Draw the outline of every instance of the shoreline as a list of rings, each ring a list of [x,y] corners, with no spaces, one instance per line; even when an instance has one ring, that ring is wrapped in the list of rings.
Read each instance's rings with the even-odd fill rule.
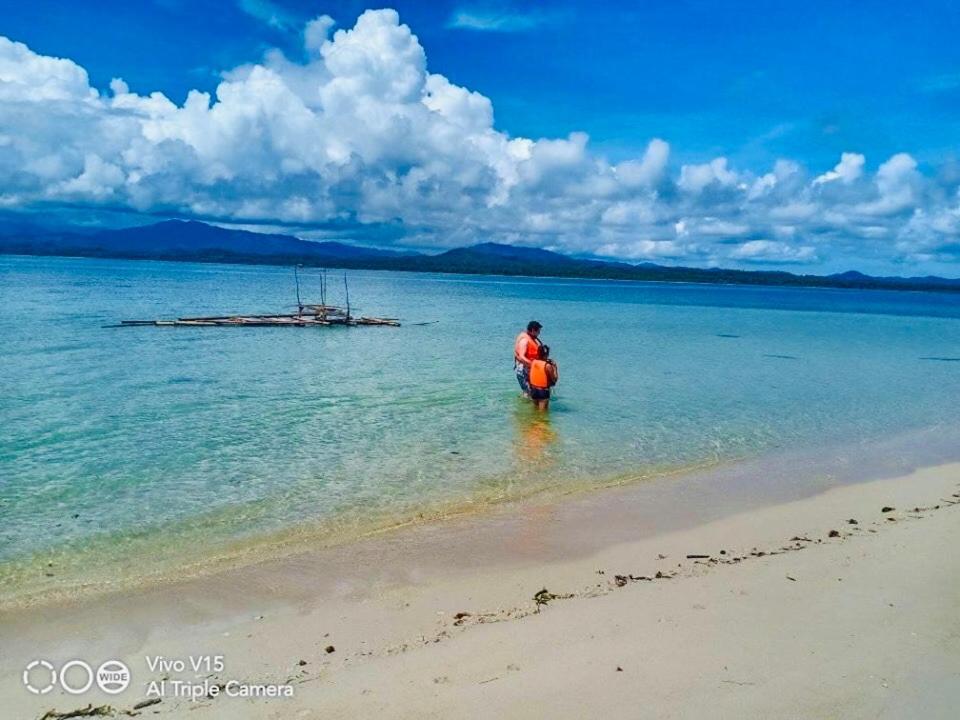
[[[420,527],[352,545],[349,552],[314,551],[286,559],[275,566],[259,565],[161,587],[111,595],[61,607],[49,606],[0,613],[0,645],[7,649],[0,667],[0,695],[30,717],[43,706],[69,710],[87,703],[65,695],[35,700],[17,686],[25,658],[39,654],[53,659],[125,657],[140,685],[118,698],[100,697],[115,707],[129,707],[143,698],[143,653],[152,652],[174,657],[215,649],[227,657],[229,677],[303,681],[295,699],[266,701],[216,699],[200,705],[166,698],[159,707],[162,714],[217,717],[227,701],[239,717],[261,717],[295,706],[311,717],[382,713],[392,717],[414,716],[414,706],[400,702],[389,713],[366,694],[349,694],[353,682],[381,664],[424,669],[459,643],[481,644],[480,657],[457,655],[456,667],[473,668],[482,663],[484,638],[491,628],[516,627],[511,632],[534,635],[547,613],[573,614],[571,629],[586,621],[608,628],[611,617],[597,617],[597,604],[639,592],[690,605],[690,588],[709,577],[717,601],[732,591],[728,573],[754,573],[754,569],[802,559],[804,571],[780,582],[803,588],[801,574],[824,575],[821,564],[848,544],[862,544],[861,557],[870,558],[871,544],[910,528],[921,540],[935,528],[939,544],[955,542],[960,463],[917,470],[908,475],[835,487],[811,496],[729,514],[666,529],[645,524],[651,510],[636,503],[654,500],[648,488],[632,486],[551,502],[533,502],[440,527]],[[920,563],[907,546],[904,560],[949,580],[952,593],[943,598],[911,579],[915,596],[952,605],[960,598],[960,566],[948,557]],[[784,609],[767,606],[760,591],[752,601],[769,633],[781,626],[763,618],[784,610],[803,616],[803,597]],[[374,696],[405,696],[399,681],[376,680]],[[451,693],[458,711],[470,715],[469,694]],[[532,599],[542,588],[558,598],[541,607]],[[447,688],[428,687],[424,696],[432,701]],[[536,661],[508,662],[522,669]],[[888,584],[887,574],[869,580]],[[337,712],[309,714],[320,707]],[[960,655],[948,655],[960,669]],[[698,655],[695,642],[685,650]],[[553,638],[562,647],[569,637]],[[880,505],[898,508],[884,514]],[[629,537],[618,534],[633,527]]]
[[[480,493],[454,501],[437,501],[418,506],[418,510],[394,513],[383,511],[362,525],[335,517],[325,521],[305,521],[286,528],[221,541],[217,550],[199,559],[187,555],[169,558],[154,571],[107,580],[78,581],[48,589],[29,589],[0,597],[0,612],[49,605],[79,603],[114,594],[154,588],[185,579],[197,579],[271,562],[276,562],[304,553],[329,551],[415,529],[461,522],[481,521],[492,514],[514,511],[525,503],[561,503],[584,495],[634,486],[644,483],[668,482],[673,478],[693,478],[720,468],[743,462],[731,459],[711,461],[668,469],[651,469],[647,472],[625,472],[594,481],[561,482],[555,479],[506,495],[486,496]],[[49,555],[56,553],[59,548],[38,551],[30,558],[18,558],[15,562],[43,567]],[[158,542],[171,527],[152,528],[149,541]],[[137,554],[116,558],[117,564],[129,564]],[[93,536],[88,543],[110,542],[109,536]],[[185,518],[176,524],[189,527],[197,518]]]
[[[20,589],[0,598],[0,613],[46,607],[66,607],[120,594],[159,590],[167,586],[292,560],[310,553],[343,555],[359,544],[401,542],[407,533],[456,532],[463,526],[478,531],[485,522],[523,514],[526,507],[543,505],[574,510],[566,514],[564,522],[578,523],[576,507],[585,506],[600,514],[620,502],[635,506],[658,503],[657,514],[647,514],[647,531],[666,532],[704,523],[746,510],[760,508],[814,495],[834,487],[871,481],[960,460],[952,444],[941,428],[934,426],[856,445],[849,443],[834,444],[818,451],[792,450],[739,459],[717,459],[687,466],[621,473],[598,480],[566,483],[556,480],[503,496],[468,496],[456,502],[439,501],[421,506],[416,512],[382,513],[362,526],[349,522],[330,521],[304,522],[282,529],[218,542],[215,550],[198,558],[195,547],[164,558],[151,570],[137,574],[68,581],[68,585]],[[607,543],[633,539],[633,530],[622,521],[608,531]],[[28,560],[41,572],[56,549],[39,552]],[[141,551],[114,558],[112,568],[134,563],[145,554]],[[153,529],[147,542],[159,542],[167,528]],[[181,537],[185,544],[206,538],[188,534]],[[96,567],[98,576],[111,572],[111,566]],[[562,553],[583,552],[583,548],[564,547]],[[91,540],[111,542],[106,536]],[[494,563],[504,559],[490,555]]]

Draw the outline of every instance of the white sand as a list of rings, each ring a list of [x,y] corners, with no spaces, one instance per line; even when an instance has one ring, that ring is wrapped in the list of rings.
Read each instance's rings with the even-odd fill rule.
[[[225,696],[196,703],[169,698],[143,711],[145,716],[201,718],[587,718],[607,716],[657,718],[954,718],[960,716],[960,506],[947,505],[960,496],[960,465],[948,465],[903,477],[834,489],[811,498],[759,509],[682,530],[604,546],[588,555],[537,559],[538,539],[556,531],[557,513],[535,504],[509,511],[526,513],[528,536],[512,534],[510,546],[525,560],[490,559],[481,566],[455,560],[470,557],[469,534],[454,529],[441,536],[453,562],[436,563],[416,554],[431,545],[403,532],[353,549],[370,582],[358,583],[359,571],[310,556],[146,592],[107,597],[68,607],[42,608],[0,615],[0,694],[4,718],[37,717],[50,708],[69,710],[92,703],[127,709],[144,697],[145,682],[161,675],[146,671],[146,654],[185,658],[204,653],[223,653],[227,667],[211,681],[293,682],[295,698],[250,701]],[[122,656],[134,671],[132,688],[116,698],[94,692],[75,698],[56,690],[42,699],[28,695],[19,674],[31,657],[103,659]],[[404,543],[418,546],[390,568],[370,569]],[[532,595],[543,588],[574,597],[552,601],[538,611]],[[493,516],[471,527],[495,534],[512,525]],[[568,529],[573,534],[602,530],[602,514],[593,511],[587,525]],[[615,575],[653,576],[657,571],[676,574],[670,579],[617,582]],[[706,554],[717,561],[687,559],[686,554]],[[455,613],[471,613],[457,624]]]

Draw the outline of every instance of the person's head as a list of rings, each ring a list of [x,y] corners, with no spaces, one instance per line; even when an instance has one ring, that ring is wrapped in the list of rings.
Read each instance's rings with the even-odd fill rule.
[[[549,346],[545,345],[540,345],[539,350],[539,359],[544,360],[548,359],[549,357],[550,350]]]
[[[539,336],[542,325],[537,321],[533,320],[528,323],[527,328],[527,332],[531,337],[536,338]]]

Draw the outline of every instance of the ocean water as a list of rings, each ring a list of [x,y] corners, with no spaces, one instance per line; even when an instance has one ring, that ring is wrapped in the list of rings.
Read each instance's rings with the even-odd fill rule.
[[[294,276],[289,268],[58,258],[0,257],[0,594],[10,597],[169,571],[303,536],[331,542],[392,524],[527,495],[639,479],[668,483],[677,471],[775,454],[862,443],[925,428],[953,432],[960,395],[960,295],[460,276],[350,271],[351,302],[361,313],[402,318],[401,328],[108,328],[119,320],[289,310],[295,301]],[[540,417],[519,397],[511,361],[513,338],[529,319],[539,319],[562,374],[550,412]],[[301,276],[304,299],[319,302],[319,271],[306,268]],[[329,272],[333,303],[341,300],[342,272]]]

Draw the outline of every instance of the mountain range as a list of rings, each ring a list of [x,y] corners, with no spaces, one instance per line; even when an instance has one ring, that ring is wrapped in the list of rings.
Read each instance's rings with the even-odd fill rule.
[[[960,291],[960,280],[937,277],[876,277],[853,271],[831,275],[800,275],[782,271],[752,271],[715,268],[695,268],[659,265],[647,262],[638,264],[573,257],[538,248],[488,243],[453,249],[433,255],[362,247],[336,242],[313,242],[282,234],[267,234],[224,228],[195,221],[171,220],[149,225],[92,232],[31,232],[20,227],[0,231],[0,254],[53,255],[181,261],[320,266],[453,273],[600,278],[628,280],[804,286],[914,290]]]

